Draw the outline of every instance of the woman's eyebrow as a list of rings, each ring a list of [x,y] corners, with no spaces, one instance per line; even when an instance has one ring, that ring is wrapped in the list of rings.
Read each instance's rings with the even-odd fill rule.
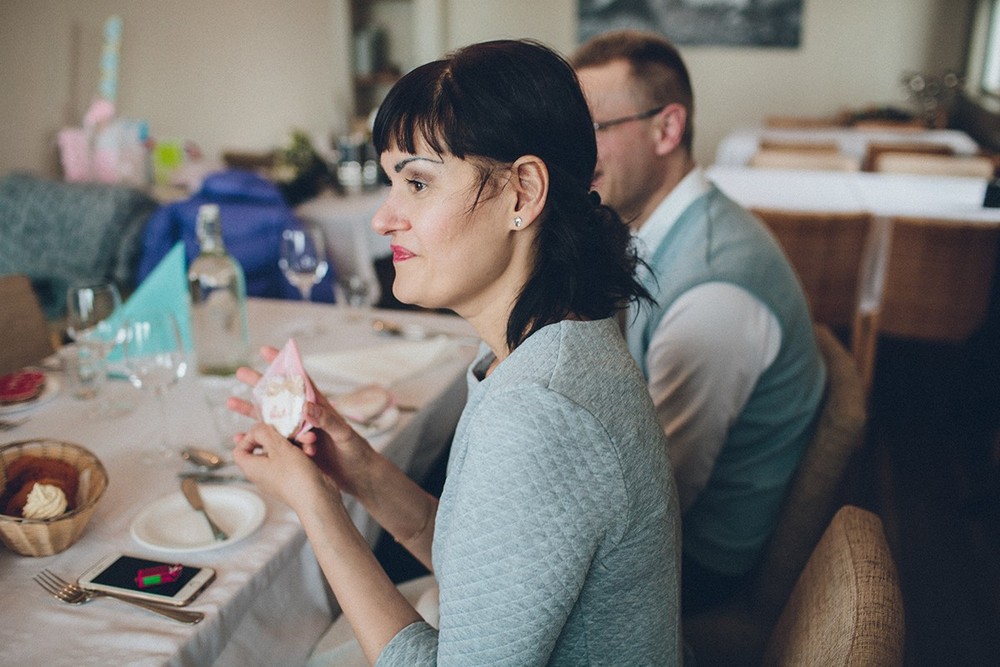
[[[443,160],[419,156],[411,156],[401,160],[394,165],[394,171],[397,173],[401,172],[404,167],[411,162],[420,160],[427,161],[437,164],[443,164]]]

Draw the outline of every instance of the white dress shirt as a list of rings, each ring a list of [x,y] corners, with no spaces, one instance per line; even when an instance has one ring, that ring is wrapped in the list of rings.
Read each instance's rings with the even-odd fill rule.
[[[667,311],[654,332],[647,353],[648,385],[659,420],[668,438],[669,456],[675,474],[682,513],[690,507],[706,484],[731,426],[742,410],[760,376],[775,359],[781,344],[781,328],[775,315],[758,299],[742,287],[723,282],[709,282],[697,286],[679,296]],[[636,234],[638,251],[641,257],[648,257],[690,204],[707,192],[710,187],[701,168],[694,168],[660,204]]]

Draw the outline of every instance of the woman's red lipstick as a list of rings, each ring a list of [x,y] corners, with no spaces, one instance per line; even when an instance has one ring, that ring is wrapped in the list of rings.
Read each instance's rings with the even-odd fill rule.
[[[401,246],[391,245],[392,254],[393,258],[393,262],[401,262],[414,257],[414,254]]]

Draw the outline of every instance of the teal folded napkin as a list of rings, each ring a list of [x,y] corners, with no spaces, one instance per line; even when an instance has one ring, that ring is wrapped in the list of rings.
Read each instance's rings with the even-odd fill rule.
[[[185,244],[180,240],[141,283],[130,297],[112,318],[115,325],[150,317],[158,313],[169,312],[174,315],[179,328],[185,351],[189,352],[193,350],[191,330],[191,312],[186,269]],[[122,347],[119,346],[109,356],[110,362],[122,358]]]

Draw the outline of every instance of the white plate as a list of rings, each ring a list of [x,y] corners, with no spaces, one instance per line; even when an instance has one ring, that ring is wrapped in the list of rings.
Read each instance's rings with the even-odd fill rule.
[[[398,423],[400,416],[400,412],[397,406],[391,405],[366,425],[355,422],[347,418],[348,423],[353,427],[358,434],[367,439],[383,434],[391,430]]]
[[[27,410],[48,402],[58,394],[61,388],[61,382],[55,375],[46,373],[46,379],[45,384],[40,394],[35,398],[25,401],[4,405],[0,405],[0,415],[7,415]]]
[[[161,498],[144,509],[131,523],[131,537],[144,546],[158,550],[178,553],[210,550],[230,545],[240,541],[252,534],[262,523],[266,514],[266,507],[263,501],[256,493],[243,489],[221,486],[200,485],[200,489],[207,511],[213,519],[230,537],[222,542],[214,540],[207,522],[200,512],[193,509],[180,491]]]

